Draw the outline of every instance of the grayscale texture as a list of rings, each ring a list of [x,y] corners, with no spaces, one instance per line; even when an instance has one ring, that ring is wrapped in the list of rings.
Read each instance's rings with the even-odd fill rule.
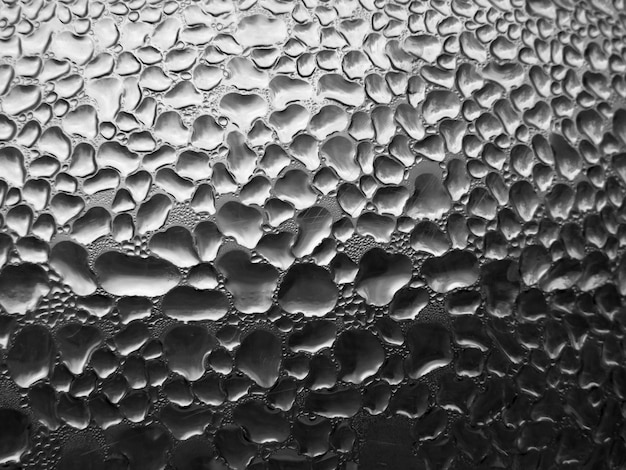
[[[626,8],[624,0],[101,0],[0,0],[0,467],[15,470],[311,470],[626,469],[626,307]]]

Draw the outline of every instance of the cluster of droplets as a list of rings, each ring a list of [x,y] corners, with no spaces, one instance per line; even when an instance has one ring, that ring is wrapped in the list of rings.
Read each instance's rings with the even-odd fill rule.
[[[0,384],[0,463],[28,468],[154,470],[158,469],[377,468],[622,468],[626,465],[624,344],[626,279],[626,9],[622,0],[574,3],[568,0],[334,1],[229,0],[124,2],[32,0],[0,3]]]

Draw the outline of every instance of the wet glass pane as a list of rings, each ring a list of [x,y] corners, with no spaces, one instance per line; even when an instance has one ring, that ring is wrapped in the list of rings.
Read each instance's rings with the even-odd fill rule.
[[[17,470],[312,470],[625,469],[626,325],[626,7],[623,0],[296,0],[0,0],[0,467]]]

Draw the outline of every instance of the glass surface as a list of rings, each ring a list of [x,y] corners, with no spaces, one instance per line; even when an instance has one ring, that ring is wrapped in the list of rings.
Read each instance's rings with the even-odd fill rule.
[[[0,9],[0,465],[8,469],[59,470],[310,470],[626,469],[625,425],[626,163],[626,9],[623,0],[311,0],[95,1],[3,0]]]

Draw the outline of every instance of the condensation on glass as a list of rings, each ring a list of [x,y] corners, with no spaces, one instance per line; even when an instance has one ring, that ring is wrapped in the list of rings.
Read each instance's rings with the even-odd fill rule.
[[[0,12],[0,465],[30,470],[376,469],[622,469],[626,467],[625,425],[626,165],[626,8],[623,0],[240,0],[166,1],[2,0]]]

